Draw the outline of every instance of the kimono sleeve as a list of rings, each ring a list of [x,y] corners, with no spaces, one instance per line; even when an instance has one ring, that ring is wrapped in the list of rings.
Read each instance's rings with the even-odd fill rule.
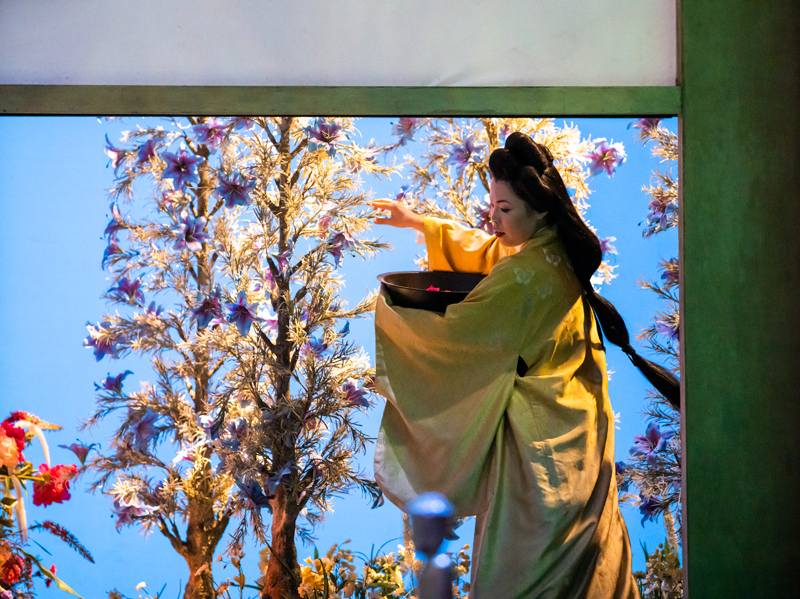
[[[448,307],[446,314],[391,306],[384,295],[378,297],[375,320],[376,336],[377,388],[388,399],[375,449],[375,477],[389,499],[401,507],[422,492],[435,491],[445,494],[462,516],[486,511],[496,466],[493,462],[493,443],[514,389],[518,358],[532,315],[533,302],[525,286],[519,284],[512,262],[502,261],[463,302]]]
[[[453,271],[488,274],[494,265],[502,258],[516,253],[516,249],[501,246],[495,237],[477,229],[468,229],[453,221],[426,216],[424,220],[424,233],[428,257],[429,270]]]

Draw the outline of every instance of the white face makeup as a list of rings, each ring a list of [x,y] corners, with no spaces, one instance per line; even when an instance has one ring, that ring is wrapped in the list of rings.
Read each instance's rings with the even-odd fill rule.
[[[516,194],[506,181],[492,180],[490,184],[490,213],[496,236],[500,244],[506,247],[515,247],[519,246],[531,238],[541,225],[541,221],[547,213],[538,213]]]

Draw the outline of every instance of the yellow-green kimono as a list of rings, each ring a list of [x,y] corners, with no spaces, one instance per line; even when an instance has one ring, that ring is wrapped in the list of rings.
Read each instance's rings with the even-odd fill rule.
[[[375,475],[387,498],[400,507],[423,492],[438,491],[447,496],[460,516],[477,515],[470,599],[627,598],[639,596],[631,571],[630,542],[618,506],[614,466],[613,414],[608,397],[605,356],[593,316],[554,227],[543,228],[517,252],[499,245],[495,238],[441,219],[425,218],[425,234],[430,269],[490,273],[461,303],[448,307],[445,314],[392,306],[385,295],[379,296],[376,313],[377,388],[388,399],[375,452]],[[524,377],[516,373],[520,356],[529,367]]]

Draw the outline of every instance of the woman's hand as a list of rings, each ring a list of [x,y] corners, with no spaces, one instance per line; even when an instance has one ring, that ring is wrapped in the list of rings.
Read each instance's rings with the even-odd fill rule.
[[[374,222],[377,224],[383,224],[401,228],[411,228],[424,233],[424,221],[423,217],[413,212],[400,202],[386,199],[379,199],[365,203],[378,210],[384,210],[389,212],[389,218],[375,218]]]

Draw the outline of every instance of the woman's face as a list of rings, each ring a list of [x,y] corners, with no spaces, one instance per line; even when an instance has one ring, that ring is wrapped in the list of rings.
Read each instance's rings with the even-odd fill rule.
[[[492,180],[490,184],[490,218],[495,230],[495,235],[501,245],[508,247],[517,247],[530,239],[540,226],[540,222],[546,214],[537,212],[523,200],[519,198],[507,182],[499,180]]]

